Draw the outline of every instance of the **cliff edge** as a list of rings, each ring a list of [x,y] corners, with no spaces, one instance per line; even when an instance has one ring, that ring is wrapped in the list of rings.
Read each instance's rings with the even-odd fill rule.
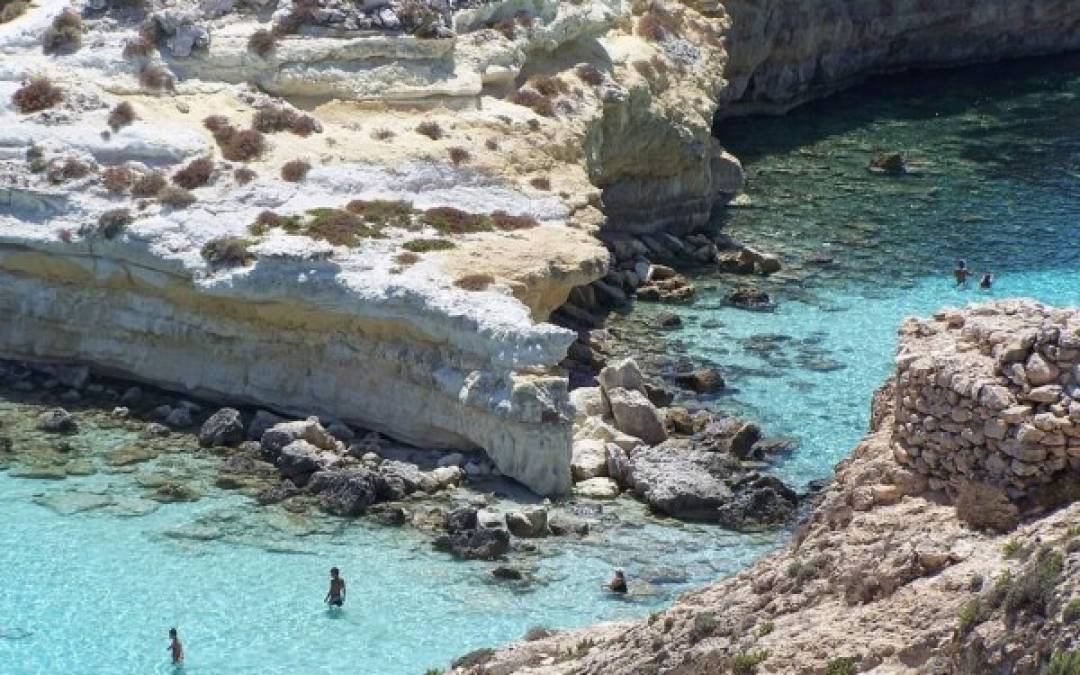
[[[1080,656],[1080,460],[1071,440],[1041,445],[1026,429],[1053,424],[1064,438],[1072,439],[1071,397],[1077,393],[1076,352],[1067,346],[1080,336],[1080,311],[1056,309],[1028,301],[1004,301],[936,314],[932,320],[909,319],[903,326],[896,373],[874,398],[872,430],[836,470],[835,477],[786,549],[764,558],[740,574],[683,597],[672,608],[639,622],[607,624],[517,643],[495,652],[478,652],[457,663],[457,672],[491,675],[502,673],[925,673],[1072,673]],[[1008,448],[1027,448],[1031,472],[1001,466],[997,453],[975,434],[1001,425]],[[1055,373],[1054,385],[1017,382],[1016,364],[1042,361]],[[929,433],[913,462],[908,425],[932,426],[951,425]],[[1061,388],[1053,402],[1037,391],[1040,385]],[[1007,402],[1012,395],[1023,400],[1024,412]],[[964,397],[954,391],[962,381],[968,384]],[[931,447],[941,461],[926,461]]]

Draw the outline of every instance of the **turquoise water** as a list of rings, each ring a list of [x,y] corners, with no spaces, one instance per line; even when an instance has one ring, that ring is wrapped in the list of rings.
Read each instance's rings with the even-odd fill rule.
[[[490,563],[459,563],[431,549],[430,540],[415,531],[254,507],[244,498],[214,489],[199,477],[214,477],[213,458],[194,458],[184,447],[131,469],[104,465],[99,455],[126,440],[119,432],[90,430],[75,437],[99,473],[49,482],[0,475],[0,674],[293,673],[420,673],[473,649],[520,638],[530,626],[570,627],[602,620],[640,616],[670,603],[675,594],[738,569],[777,544],[777,535],[746,537],[700,526],[610,524],[604,532],[581,541],[560,540],[556,553],[525,561],[538,582],[526,588],[492,580]],[[206,495],[198,502],[160,505],[147,499],[153,479],[165,474],[191,483]],[[626,601],[613,599],[598,588],[616,565],[624,566],[638,582],[642,596]],[[328,612],[323,603],[329,566],[340,566],[348,584],[348,603],[342,612]],[[175,670],[167,659],[167,628],[178,625],[188,655],[184,668]]]
[[[608,530],[578,543],[562,540],[531,561],[538,583],[524,588],[490,581],[489,564],[452,562],[412,531],[255,508],[243,498],[200,484],[204,497],[197,502],[159,505],[147,500],[146,475],[175,474],[196,481],[216,459],[194,457],[182,448],[129,471],[103,466],[98,455],[122,440],[116,431],[88,430],[78,437],[98,473],[55,482],[0,475],[0,673],[27,673],[419,673],[470,650],[518,638],[532,625],[560,627],[645,614],[669,603],[678,592],[738,569],[776,544],[776,537],[735,535],[713,528],[654,522],[635,527],[605,515]],[[1080,265],[1080,76],[1080,60],[1072,58],[891,80],[819,103],[781,119],[726,122],[717,130],[724,143],[746,161],[755,208],[732,211],[722,224],[742,240],[782,253],[784,272],[759,283],[779,301],[773,313],[751,313],[724,307],[720,299],[733,279],[698,276],[699,300],[680,311],[686,326],[666,334],[675,352],[721,364],[733,388],[718,404],[759,419],[769,433],[793,435],[801,445],[779,470],[798,483],[825,476],[866,428],[870,394],[888,373],[900,318],[986,297],[974,290],[954,290],[948,276],[955,257],[965,257],[976,271],[992,270],[1000,279],[990,297],[1026,295],[1061,304],[1080,302],[1076,273]],[[597,588],[614,565],[626,566],[632,578],[673,578],[632,603],[611,599]],[[919,166],[919,175],[896,179],[869,175],[864,168],[875,149],[904,149]],[[330,565],[341,567],[349,585],[349,604],[341,614],[328,613],[321,602]],[[178,625],[188,653],[187,666],[177,672],[166,662],[166,630]],[[811,254],[833,256],[827,266],[812,262]],[[631,321],[657,310],[640,304]]]
[[[722,122],[716,133],[746,164],[752,208],[729,211],[721,221],[735,237],[781,255],[786,269],[769,280],[746,279],[765,288],[777,302],[776,312],[750,312],[723,306],[721,295],[737,281],[731,277],[698,276],[699,300],[681,311],[686,327],[667,335],[681,344],[687,356],[721,364],[734,390],[719,399],[720,406],[758,419],[769,433],[793,436],[801,444],[779,471],[798,484],[826,476],[868,427],[870,395],[890,372],[899,322],[908,315],[929,315],[941,307],[1004,297],[1031,297],[1053,304],[1080,304],[1080,58],[1067,57],[912,77],[895,77],[802,109],[784,118]],[[903,150],[915,168],[915,175],[896,178],[870,174],[865,168],[874,151]],[[991,292],[955,288],[950,272],[957,259],[964,259],[976,273],[992,272],[997,279]]]

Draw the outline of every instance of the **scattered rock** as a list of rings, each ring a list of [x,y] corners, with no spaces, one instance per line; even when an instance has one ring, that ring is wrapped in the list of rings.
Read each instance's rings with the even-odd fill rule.
[[[593,478],[607,475],[607,469],[606,442],[602,440],[590,439],[574,441],[572,449],[571,469],[574,481],[578,482]]]
[[[248,427],[247,436],[248,439],[258,441],[262,439],[264,433],[271,428],[286,421],[285,418],[264,410],[258,410],[253,417]]]
[[[241,416],[239,411],[233,408],[222,408],[207,419],[202,426],[198,434],[198,442],[201,447],[235,446],[244,440],[245,433]]]
[[[714,393],[721,390],[725,387],[725,382],[718,369],[710,367],[678,373],[674,377],[675,381],[679,386],[697,393]]]
[[[489,560],[503,556],[510,551],[510,535],[507,530],[480,528],[468,531],[462,531],[441,535],[435,539],[434,544],[436,549],[448,552],[459,558],[466,559],[478,559]]]
[[[611,407],[616,428],[625,433],[640,439],[651,445],[663,442],[668,437],[657,409],[640,391],[616,388],[606,391]]]
[[[377,477],[374,472],[361,468],[332,471],[320,471],[312,475],[307,487],[308,491],[317,495],[319,506],[329,513],[340,516],[355,516],[363,514],[377,499]]]
[[[506,525],[512,535],[523,538],[533,538],[546,536],[548,529],[547,523],[548,517],[546,509],[539,507],[532,507],[518,511],[507,513],[505,517]]]
[[[604,477],[596,477],[575,484],[574,489],[574,494],[579,497],[593,499],[615,499],[620,493],[620,489],[618,484],[610,478]]]
[[[761,309],[771,307],[771,300],[769,295],[756,287],[750,286],[739,286],[728,293],[726,297],[727,302],[737,307],[751,309]]]
[[[497,566],[491,572],[493,577],[504,580],[521,580],[525,577],[521,571],[511,567],[505,566]]]

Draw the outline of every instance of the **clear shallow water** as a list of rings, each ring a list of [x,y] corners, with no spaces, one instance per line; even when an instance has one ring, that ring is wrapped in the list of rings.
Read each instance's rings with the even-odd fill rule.
[[[102,466],[97,475],[54,482],[0,476],[0,673],[174,673],[165,654],[167,627],[179,625],[189,657],[183,673],[417,673],[478,647],[518,638],[532,625],[569,626],[650,612],[668,603],[680,591],[736,570],[776,544],[774,538],[728,534],[714,528],[666,525],[625,526],[537,560],[535,574],[543,581],[528,592],[489,581],[490,565],[454,563],[415,533],[323,518],[305,519],[274,510],[255,510],[242,498],[210,489],[200,502],[155,506],[132,474],[110,473]],[[733,211],[724,224],[738,237],[783,255],[785,272],[761,283],[780,303],[775,313],[749,313],[721,306],[720,298],[733,279],[699,277],[699,302],[679,310],[687,324],[668,336],[691,356],[723,365],[733,389],[720,403],[761,420],[768,432],[797,436],[801,446],[780,471],[796,483],[825,476],[865,430],[870,394],[888,373],[900,318],[981,297],[974,290],[956,291],[948,280],[954,258],[965,257],[975,270],[992,269],[999,277],[994,297],[1026,295],[1061,304],[1080,302],[1076,273],[1080,263],[1080,77],[1080,59],[1051,60],[915,79],[894,78],[778,119],[724,123],[718,134],[747,164],[755,209]],[[613,601],[597,589],[614,564],[627,567],[632,577],[681,577],[635,602]],[[869,175],[864,169],[874,149],[905,149],[920,166],[921,175],[892,179]],[[343,568],[351,598],[343,614],[330,616],[321,604],[329,565]],[[192,471],[181,453],[150,462],[145,471]],[[118,439],[90,434],[86,441],[96,452]],[[830,265],[812,264],[809,256],[832,254]],[[641,304],[632,320],[657,310]]]
[[[186,450],[141,464],[132,473],[117,473],[89,452],[99,473],[57,482],[0,476],[0,674],[280,673],[420,673],[471,650],[517,639],[531,626],[567,627],[646,614],[668,604],[677,593],[737,570],[776,545],[779,536],[746,537],[707,527],[648,524],[614,526],[603,535],[560,546],[558,553],[533,560],[537,584],[527,589],[493,581],[487,563],[460,563],[432,550],[428,539],[415,531],[253,507],[246,499],[198,482],[213,459],[192,459]],[[147,499],[146,481],[165,474],[191,481],[206,493],[199,502],[161,505]],[[628,602],[610,598],[598,588],[616,564],[626,567],[633,577],[657,580]],[[349,599],[343,612],[329,613],[322,602],[330,565],[340,566],[348,582]],[[189,656],[182,670],[168,663],[166,631],[177,625]],[[90,432],[79,436],[89,447],[103,451],[124,441],[122,432]]]
[[[868,426],[870,396],[890,372],[899,322],[907,315],[929,315],[941,307],[996,298],[1025,296],[1064,306],[1080,302],[1080,60],[1075,56],[910,77],[896,77],[804,108],[784,118],[724,121],[715,132],[745,162],[753,208],[728,210],[721,224],[738,239],[780,254],[786,268],[769,280],[700,275],[698,301],[677,311],[685,320],[684,328],[666,334],[691,358],[721,364],[733,389],[718,400],[723,408],[758,419],[768,433],[793,436],[800,447],[779,469],[783,477],[800,484],[829,475],[832,466],[849,452]],[[775,312],[748,312],[723,305],[723,293],[741,281],[760,285],[779,303]],[[869,174],[865,166],[879,150],[904,150],[916,174],[898,178]],[[951,268],[962,257],[976,273],[992,272],[997,280],[991,293],[954,287]],[[640,304],[640,313],[657,311]]]

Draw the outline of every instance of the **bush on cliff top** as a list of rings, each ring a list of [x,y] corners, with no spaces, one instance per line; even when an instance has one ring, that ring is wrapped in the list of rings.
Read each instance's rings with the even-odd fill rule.
[[[58,54],[70,53],[78,50],[81,46],[81,37],[83,25],[81,16],[71,8],[66,8],[55,17],[50,27],[46,29],[42,37],[43,50],[47,53]]]
[[[26,114],[52,108],[61,101],[63,97],[62,90],[52,84],[46,77],[35,77],[15,91],[12,98],[13,105],[21,113]]]
[[[402,246],[407,251],[418,253],[449,250],[455,248],[455,243],[445,239],[432,238],[428,239],[414,239],[403,243]]]
[[[133,107],[128,101],[122,101],[112,108],[108,116],[107,121],[108,126],[115,132],[121,128],[130,124],[137,118]]]
[[[248,249],[250,242],[243,238],[232,236],[222,236],[209,241],[202,247],[201,252],[202,257],[213,266],[227,267],[245,265],[256,257]]]
[[[1054,591],[1064,568],[1064,555],[1047,547],[1039,552],[1036,560],[1015,577],[1004,596],[1004,607],[1007,614],[1013,614],[1026,610],[1045,617],[1052,601]]]

